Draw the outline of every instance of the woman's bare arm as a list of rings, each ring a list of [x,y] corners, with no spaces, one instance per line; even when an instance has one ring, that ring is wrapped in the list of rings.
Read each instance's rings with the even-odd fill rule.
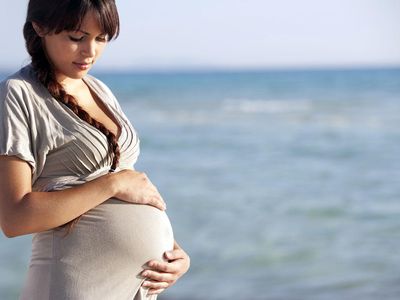
[[[5,235],[11,237],[48,230],[67,223],[110,198],[115,197],[127,202],[152,205],[165,210],[165,204],[157,191],[145,174],[131,170],[126,170],[116,173],[110,173],[78,186],[60,191],[46,192],[32,192],[31,169],[28,163],[16,157],[0,155],[0,225]]]

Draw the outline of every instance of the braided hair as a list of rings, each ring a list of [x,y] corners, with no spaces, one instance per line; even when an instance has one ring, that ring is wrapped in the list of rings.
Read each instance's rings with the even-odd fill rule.
[[[38,80],[46,87],[49,92],[56,100],[65,105],[70,109],[81,119],[85,121],[99,130],[106,136],[108,142],[110,155],[112,155],[112,164],[110,170],[111,173],[117,168],[120,156],[120,151],[116,135],[110,131],[100,122],[93,118],[80,106],[75,98],[66,92],[64,88],[56,79],[55,71],[52,63],[49,58],[43,45],[42,39],[36,32],[32,23],[36,23],[46,30],[46,33],[52,33],[57,34],[65,30],[70,31],[74,31],[79,29],[85,16],[89,12],[94,12],[100,27],[109,40],[117,38],[119,31],[119,17],[114,0],[59,0],[55,1],[41,0],[29,0],[27,16],[23,31],[27,50],[31,57],[32,65]],[[79,221],[79,217],[61,226],[64,227],[68,226],[67,234],[71,231],[75,224]]]

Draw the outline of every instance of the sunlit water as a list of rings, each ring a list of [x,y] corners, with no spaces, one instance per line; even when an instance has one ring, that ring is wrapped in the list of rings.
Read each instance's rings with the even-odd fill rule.
[[[400,200],[400,70],[354,70],[350,71],[300,71],[276,72],[124,74],[97,74],[116,94],[123,108],[140,135],[142,151],[136,168],[147,172],[168,203],[168,211],[177,239],[192,258],[191,271],[159,299],[169,300],[228,299],[334,300],[339,299],[400,299]],[[23,280],[30,254],[30,237],[7,239],[0,237],[0,299],[15,299]]]

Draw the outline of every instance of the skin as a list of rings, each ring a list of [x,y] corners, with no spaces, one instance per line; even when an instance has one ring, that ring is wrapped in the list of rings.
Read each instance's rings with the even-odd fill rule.
[[[174,249],[171,251],[165,253],[164,255],[168,262],[155,261],[151,261],[147,263],[148,269],[142,272],[142,276],[147,279],[143,282],[143,286],[150,288],[148,294],[158,294],[162,292],[167,288],[173,285],[180,277],[186,273],[189,268],[190,264],[190,258],[180,246],[175,242]]]
[[[6,236],[13,237],[48,230],[67,223],[110,198],[114,197],[126,202],[154,206],[162,210],[166,209],[165,203],[155,186],[144,173],[131,170],[123,170],[105,175],[79,186],[60,191],[48,192],[33,192],[31,178],[32,170],[28,163],[14,156],[0,155],[0,212],[0,225]],[[101,55],[107,43],[107,37],[102,33],[93,13],[88,13],[85,17],[79,31],[73,32],[64,31],[58,34],[47,33],[45,29],[33,23],[34,28],[38,35],[42,37],[46,50],[56,72],[56,78],[64,87],[68,93],[72,94],[83,108],[118,136],[120,130],[117,126],[111,115],[106,112],[99,101],[93,97],[91,92],[82,79]],[[148,290],[148,294],[158,294],[174,284],[189,269],[190,259],[183,249],[175,242],[174,249],[164,254],[167,261],[149,261],[145,271],[141,274],[145,280],[143,284]],[[82,194],[87,194],[86,201],[82,201]]]

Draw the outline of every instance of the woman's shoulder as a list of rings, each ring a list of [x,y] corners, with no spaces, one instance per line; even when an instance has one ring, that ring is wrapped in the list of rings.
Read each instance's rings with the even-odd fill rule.
[[[31,90],[35,89],[36,86],[40,85],[35,76],[33,69],[29,64],[16,72],[10,75],[0,82],[0,88],[1,100],[7,98],[6,95],[13,94],[23,95],[24,94],[31,93]]]
[[[10,75],[1,82],[0,83],[0,113],[4,114],[7,110],[10,114],[11,111],[22,113],[28,118],[28,117],[32,120],[39,116],[43,115],[44,113],[48,113],[46,102],[50,97],[47,90],[45,88],[38,80],[32,67],[28,65],[22,68],[18,71]]]

